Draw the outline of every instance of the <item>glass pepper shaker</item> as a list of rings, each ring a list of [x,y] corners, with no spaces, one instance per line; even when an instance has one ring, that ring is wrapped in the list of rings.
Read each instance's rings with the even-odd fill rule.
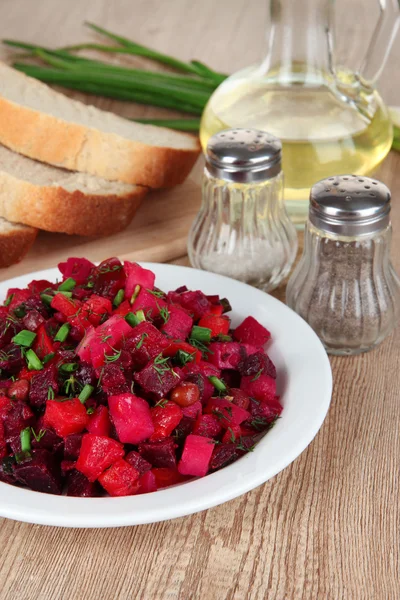
[[[245,282],[267,291],[274,289],[288,274],[295,258],[297,249],[297,236],[296,231],[288,216],[283,201],[283,174],[281,170],[281,143],[277,138],[265,132],[252,129],[232,129],[222,131],[211,137],[207,146],[202,189],[202,205],[190,231],[188,242],[188,252],[191,263],[194,267],[222,274]]]
[[[390,191],[382,182],[366,177],[346,175],[327,178],[314,185],[310,195],[309,219],[306,228],[303,255],[287,286],[287,304],[308,322],[320,338],[329,354],[350,355],[368,351],[376,346],[393,330],[400,313],[400,282],[393,268],[390,257],[391,230],[390,215]]]

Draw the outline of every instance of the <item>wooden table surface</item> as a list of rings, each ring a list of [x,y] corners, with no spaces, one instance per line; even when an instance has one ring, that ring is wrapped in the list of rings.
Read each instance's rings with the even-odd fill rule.
[[[400,598],[399,542],[400,400],[400,334],[399,329],[374,352],[354,358],[332,358],[334,381],[333,400],[327,419],[312,444],[292,465],[261,487],[229,503],[196,515],[153,525],[115,529],[73,530],[37,526],[1,520],[0,539],[0,599],[86,600],[131,599],[155,600],[290,599],[331,600],[346,599],[387,600]],[[261,58],[267,1],[255,0],[112,0],[40,0],[3,0],[0,6],[0,36],[51,45],[74,43],[88,38],[80,23],[90,20],[142,42],[185,59],[198,58],[221,70],[232,71]],[[339,0],[339,53],[354,62],[378,13],[373,0]],[[378,175],[393,190],[393,254],[395,266],[400,272],[400,155],[390,154]],[[165,257],[160,246],[148,254],[143,240],[132,248],[132,239],[127,235],[117,248],[122,256],[133,252],[137,258],[185,262],[184,243],[188,221],[177,220],[170,235],[176,232],[174,249]],[[52,237],[41,240],[40,250],[19,266],[1,274],[1,278],[43,267],[60,257]],[[388,102],[399,105],[400,39],[382,76],[381,87]],[[96,102],[99,106],[127,115],[167,113],[103,99]],[[185,196],[185,187],[179,192],[187,215],[196,211],[199,191]],[[89,244],[92,255],[115,253],[112,240]],[[155,215],[148,205],[138,216],[141,231]],[[82,239],[69,238],[67,252],[82,251]],[[187,185],[198,187],[200,165]],[[157,200],[168,216],[168,199]]]

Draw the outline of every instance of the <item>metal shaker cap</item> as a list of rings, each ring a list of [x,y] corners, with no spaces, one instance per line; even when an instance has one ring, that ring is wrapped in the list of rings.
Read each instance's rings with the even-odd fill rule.
[[[389,188],[381,182],[368,177],[352,175],[342,175],[327,178],[316,183],[311,189],[310,196],[309,218],[311,223],[321,230],[343,236],[356,237],[371,234],[382,230],[390,224],[390,202],[391,196]]]
[[[267,132],[255,129],[234,128],[221,131],[210,138],[206,151],[206,166],[210,174],[217,178],[238,183],[253,183],[269,179],[277,175],[281,170],[281,152],[282,146],[280,140]]]

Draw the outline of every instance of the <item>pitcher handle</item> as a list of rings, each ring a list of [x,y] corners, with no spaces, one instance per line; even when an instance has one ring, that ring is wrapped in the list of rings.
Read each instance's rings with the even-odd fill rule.
[[[359,70],[359,74],[364,84],[369,86],[373,85],[380,75],[385,65],[400,24],[400,0],[378,0],[380,11],[380,15],[366,53]]]

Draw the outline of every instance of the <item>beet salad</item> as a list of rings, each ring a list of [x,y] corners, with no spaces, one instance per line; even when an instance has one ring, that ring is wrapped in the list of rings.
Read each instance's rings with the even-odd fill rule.
[[[282,410],[276,391],[276,369],[264,349],[271,336],[268,330],[250,315],[234,329],[228,315],[231,308],[228,300],[184,287],[167,293],[155,287],[155,274],[135,263],[111,258],[97,266],[83,258],[71,258],[58,266],[62,275],[59,282],[33,281],[24,289],[10,289],[0,312],[0,481],[40,492],[86,497],[106,495],[119,496],[147,493],[211,473],[233,462],[252,450],[259,439],[275,422]]]

